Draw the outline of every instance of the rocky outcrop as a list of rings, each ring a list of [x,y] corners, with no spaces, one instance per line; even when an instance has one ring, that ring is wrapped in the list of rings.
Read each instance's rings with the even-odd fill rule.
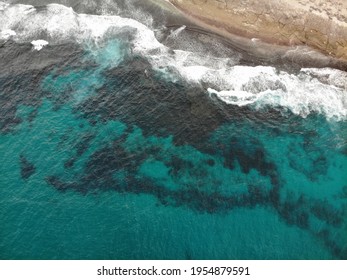
[[[210,26],[215,31],[223,35],[228,34],[234,34],[249,38],[258,38],[264,42],[281,45],[306,45],[340,60],[347,61],[347,1],[343,0],[227,0],[170,0],[170,2],[187,15]]]

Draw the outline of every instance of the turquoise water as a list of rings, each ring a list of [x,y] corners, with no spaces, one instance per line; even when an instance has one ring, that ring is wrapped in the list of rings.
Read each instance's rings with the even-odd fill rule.
[[[284,115],[269,108],[262,111],[226,105],[210,100],[202,89],[182,81],[173,83],[151,68],[144,58],[132,56],[124,45],[117,41],[111,41],[102,48],[88,46],[69,60],[43,69],[38,73],[10,74],[0,76],[1,116],[0,152],[2,159],[0,163],[0,259],[347,259],[347,237],[346,214],[347,190],[346,121],[327,121],[324,116],[313,114],[306,118],[288,114]]]

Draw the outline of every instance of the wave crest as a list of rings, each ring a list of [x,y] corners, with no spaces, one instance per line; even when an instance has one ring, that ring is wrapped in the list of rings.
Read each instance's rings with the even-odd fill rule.
[[[269,106],[283,110],[288,110],[295,114],[306,117],[312,112],[325,115],[330,120],[346,120],[347,116],[347,88],[346,84],[347,78],[347,73],[333,69],[302,69],[298,75],[291,74],[284,72],[277,73],[276,69],[268,67],[265,72],[256,68],[242,67],[246,69],[233,69],[238,73],[230,77],[229,83],[232,79],[233,89],[219,91],[209,88],[208,92],[216,96],[221,100],[227,103],[242,106],[248,105],[258,109],[262,109]]]

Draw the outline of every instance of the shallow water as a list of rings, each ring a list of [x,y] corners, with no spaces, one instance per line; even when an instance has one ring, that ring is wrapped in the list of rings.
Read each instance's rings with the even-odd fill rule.
[[[32,17],[32,25],[25,30],[15,29],[16,35],[2,40],[0,51],[0,153],[2,157],[0,164],[0,259],[347,259],[346,203],[347,199],[346,101],[345,72],[331,69],[312,69],[288,72],[269,66],[253,67],[240,64],[243,55],[232,49],[224,58],[222,53],[206,53],[205,49],[177,51],[154,40],[154,33],[141,23],[113,16],[92,19],[111,26],[112,30],[88,32],[89,16],[76,14],[60,5],[53,10],[43,8]],[[45,26],[37,35],[38,19],[52,15],[56,13],[84,23],[83,31],[70,25],[68,32],[62,28],[54,37]],[[43,38],[50,43],[37,52],[29,42]],[[172,31],[169,40],[180,40],[181,36],[188,36],[183,28],[177,32]],[[1,28],[15,28],[3,20]]]

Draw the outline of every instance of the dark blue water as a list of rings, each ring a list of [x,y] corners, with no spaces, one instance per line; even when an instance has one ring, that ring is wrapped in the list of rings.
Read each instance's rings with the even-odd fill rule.
[[[173,82],[161,72],[154,70],[145,57],[132,54],[125,42],[112,39],[98,47],[80,46],[69,44],[48,47],[35,53],[29,44],[3,43],[0,49],[0,156],[0,259],[347,259],[346,207],[347,203],[347,159],[346,140],[347,124],[345,120],[334,121],[321,114],[312,113],[306,118],[268,106],[259,110],[246,106],[229,105],[210,97],[204,88],[182,79]]]

